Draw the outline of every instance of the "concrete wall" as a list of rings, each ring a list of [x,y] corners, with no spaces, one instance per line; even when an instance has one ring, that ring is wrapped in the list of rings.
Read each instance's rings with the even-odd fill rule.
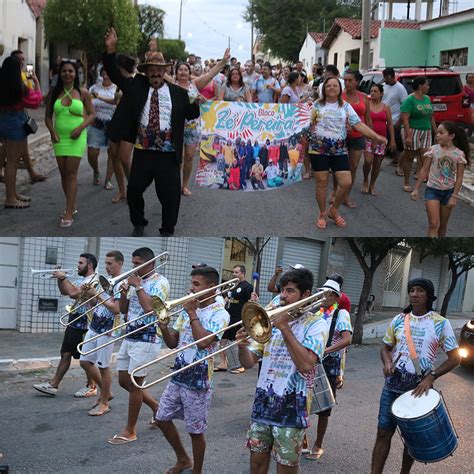
[[[299,60],[303,61],[305,70],[310,74],[312,69],[313,64],[317,64],[320,57],[322,64],[325,64],[325,60],[326,58],[325,54],[325,50],[321,49],[319,46],[308,33],[299,54]]]
[[[466,290],[464,294],[464,298],[463,302],[462,311],[470,312],[474,311],[474,270],[470,270],[468,274],[466,282]]]
[[[36,51],[36,20],[27,3],[21,0],[2,0],[0,3],[0,44],[4,46],[3,54],[0,57],[1,63],[14,50],[21,48],[24,52],[27,63],[34,63]],[[19,44],[19,38],[26,41],[22,44]]]

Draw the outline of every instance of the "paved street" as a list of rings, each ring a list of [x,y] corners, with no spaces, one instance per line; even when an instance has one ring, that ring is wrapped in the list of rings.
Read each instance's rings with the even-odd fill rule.
[[[402,179],[396,176],[388,158],[384,163],[378,184],[382,196],[361,195],[362,165],[351,198],[359,205],[355,210],[341,206],[341,213],[349,223],[345,229],[338,228],[330,221],[325,231],[317,230],[314,225],[317,214],[313,179],[282,189],[252,192],[238,192],[204,189],[192,183],[193,197],[182,197],[180,215],[175,235],[180,236],[240,235],[244,234],[248,236],[277,235],[312,238],[334,236],[368,237],[393,236],[426,236],[427,221],[423,199],[413,203],[408,194],[402,191]],[[57,235],[130,236],[132,228],[129,220],[127,203],[112,204],[111,200],[117,190],[107,191],[101,186],[92,186],[92,172],[85,157],[81,160],[77,206],[79,211],[71,228],[62,230],[57,227],[59,216],[66,204],[60,185],[59,175],[52,157],[49,161],[50,169],[54,169],[46,182],[23,186],[20,191],[31,196],[33,200],[30,209],[12,210],[0,209],[0,227],[4,236],[16,235],[43,236]],[[472,227],[465,224],[472,221],[473,208],[461,200],[450,218],[448,236],[474,236]],[[156,236],[161,225],[161,207],[158,203],[152,185],[146,193],[146,215],[151,222],[145,231],[146,236]],[[101,154],[102,178],[105,172],[105,157]],[[0,203],[4,196],[4,187],[0,185]]]
[[[101,418],[87,417],[87,410],[92,404],[91,399],[73,399],[72,394],[82,386],[84,379],[81,369],[76,368],[68,373],[56,398],[50,398],[33,391],[31,384],[44,378],[52,371],[13,375],[0,372],[0,405],[2,424],[0,447],[12,472],[102,473],[107,472],[162,472],[174,462],[172,451],[159,431],[146,428],[151,414],[145,407],[139,418],[138,441],[124,446],[109,446],[105,440],[120,430],[126,417],[127,397],[114,379],[113,389],[116,396],[110,413]],[[302,461],[301,472],[347,473],[368,472],[371,452],[375,437],[379,396],[383,381],[378,353],[380,341],[350,349],[346,385],[338,393],[339,404],[333,412],[325,442],[326,454],[318,461]],[[211,407],[204,472],[211,473],[248,473],[248,453],[244,447],[245,433],[247,429],[257,374],[255,369],[243,375],[216,374],[214,398]],[[460,444],[453,457],[439,463],[428,465],[415,464],[413,473],[472,473],[472,441],[474,434],[472,422],[472,395],[474,388],[474,372],[460,367],[435,383],[443,392],[460,439]],[[399,436],[395,435],[385,473],[396,473],[400,468],[402,445]],[[183,422],[178,423],[186,448],[190,448],[190,441],[184,430]],[[165,364],[152,373],[149,378],[166,373],[169,364]],[[152,392],[158,397],[165,386],[161,385]]]

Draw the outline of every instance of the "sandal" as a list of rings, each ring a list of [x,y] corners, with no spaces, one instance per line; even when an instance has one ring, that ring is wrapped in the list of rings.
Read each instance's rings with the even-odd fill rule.
[[[13,204],[9,204],[5,203],[4,208],[7,209],[23,209],[31,207],[29,202],[21,201],[17,201]]]
[[[19,195],[19,197],[17,197],[17,201],[24,202],[31,202],[31,197],[27,196]]]
[[[310,453],[305,455],[305,459],[312,460],[318,460],[324,453],[324,449],[321,448],[316,451],[310,451]]]
[[[73,219],[67,219],[61,218],[61,220],[58,226],[61,228],[66,228],[71,227],[73,223]]]
[[[192,192],[187,188],[183,188],[182,191],[182,195],[185,196],[192,196]]]
[[[62,217],[63,219],[66,214],[66,210],[64,210],[61,214],[61,219]],[[74,208],[73,215],[75,215],[79,212],[77,211],[79,210],[75,209]]]
[[[230,373],[233,374],[240,374],[245,373],[245,368],[241,367],[238,368],[230,370]]]
[[[216,366],[213,371],[216,372],[226,372],[227,370],[227,368],[223,368],[223,367]]]
[[[316,223],[316,227],[319,229],[326,229],[327,224],[326,217],[326,213],[320,213],[318,219]]]
[[[332,220],[333,220],[337,227],[344,228],[346,227],[346,222],[344,218],[338,214],[334,216],[331,212],[332,211],[330,210],[334,208],[329,208],[331,209],[327,212],[327,217]]]
[[[412,190],[411,186],[407,185],[404,185],[403,187],[403,191],[411,193],[412,191]]]
[[[115,196],[112,200],[112,203],[118,203],[126,200],[126,196],[120,195]]]
[[[93,185],[99,185],[100,183],[100,173],[98,173],[94,172],[93,179]]]
[[[403,171],[397,168],[395,171],[395,174],[398,176],[403,177],[404,175]]]
[[[48,176],[42,175],[37,174],[30,178],[31,185],[32,184],[34,184],[38,182],[42,182],[46,180]]]
[[[106,180],[104,184],[104,188],[107,190],[112,190],[114,187],[111,181],[110,180]]]

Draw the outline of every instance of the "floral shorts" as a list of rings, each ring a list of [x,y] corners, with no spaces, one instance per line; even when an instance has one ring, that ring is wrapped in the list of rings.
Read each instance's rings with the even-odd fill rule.
[[[272,450],[272,457],[280,464],[288,466],[298,466],[303,445],[304,435],[307,428],[301,428],[281,427],[252,422],[249,430],[247,434],[247,447],[253,452],[266,452]]]
[[[379,156],[383,156],[385,155],[386,145],[382,143],[375,143],[371,141],[373,140],[367,139],[366,140],[366,144],[365,151]]]
[[[200,118],[189,121],[185,121],[184,134],[184,145],[197,145],[200,143],[201,135],[201,129]]]
[[[212,397],[212,390],[194,390],[169,382],[160,398],[158,411],[156,415],[156,420],[166,421],[170,421],[174,419],[180,419],[185,421],[187,431],[191,434],[200,434],[206,432],[209,409]]]

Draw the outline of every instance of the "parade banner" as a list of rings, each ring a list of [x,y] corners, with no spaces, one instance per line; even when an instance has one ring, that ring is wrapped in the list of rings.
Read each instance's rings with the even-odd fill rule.
[[[302,180],[303,171],[303,129],[310,124],[310,106],[306,104],[262,104],[238,102],[209,101],[201,105],[201,119],[202,129],[199,167],[197,171],[196,180],[199,185],[210,188],[251,191],[282,187]]]

